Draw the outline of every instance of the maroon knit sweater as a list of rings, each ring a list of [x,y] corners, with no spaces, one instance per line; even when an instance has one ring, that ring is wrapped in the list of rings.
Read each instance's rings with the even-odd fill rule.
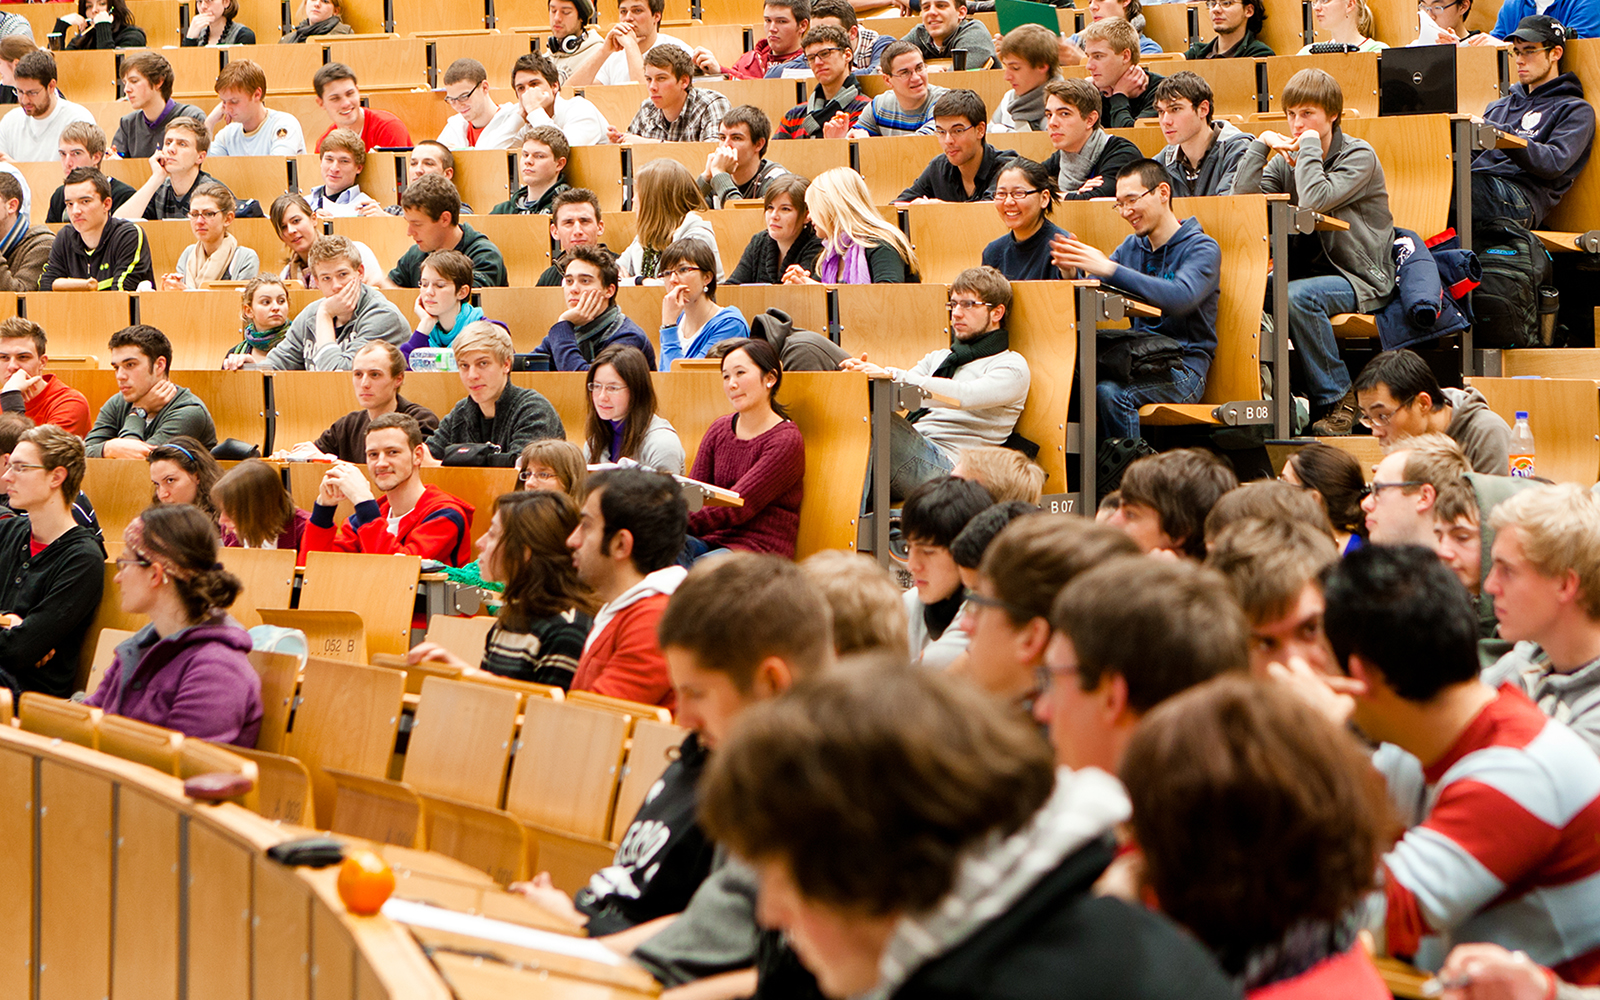
[[[787,420],[752,440],[740,440],[735,433],[736,414],[717,419],[702,438],[690,477],[738,492],[743,500],[743,507],[706,506],[689,516],[689,531],[712,547],[768,553],[792,559],[796,549],[805,465],[803,436],[795,424]]]

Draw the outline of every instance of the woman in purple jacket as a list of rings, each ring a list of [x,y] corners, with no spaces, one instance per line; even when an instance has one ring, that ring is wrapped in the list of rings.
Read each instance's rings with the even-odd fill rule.
[[[168,505],[149,507],[127,527],[116,576],[122,611],[149,616],[150,623],[117,647],[114,662],[87,703],[105,711],[183,732],[188,737],[254,748],[263,715],[259,677],[247,659],[252,639],[225,610],[238,596],[242,583],[218,563],[219,537],[209,517],[190,505]]]

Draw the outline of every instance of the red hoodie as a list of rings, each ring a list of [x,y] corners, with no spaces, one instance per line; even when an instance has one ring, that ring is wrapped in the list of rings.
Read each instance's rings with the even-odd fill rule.
[[[372,554],[412,554],[458,566],[471,562],[473,553],[470,530],[474,509],[470,504],[431,485],[427,485],[414,508],[401,518],[393,535],[388,530],[389,503],[386,496],[359,504],[345,524],[334,527],[334,507],[315,503],[301,542],[301,561],[309,551],[335,551]]]

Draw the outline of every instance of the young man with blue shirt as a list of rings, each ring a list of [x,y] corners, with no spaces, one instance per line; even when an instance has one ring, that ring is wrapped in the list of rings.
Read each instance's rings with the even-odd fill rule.
[[[1171,187],[1164,168],[1157,160],[1139,159],[1122,168],[1117,177],[1116,208],[1135,231],[1109,257],[1096,248],[1069,237],[1057,237],[1052,246],[1052,258],[1058,267],[1071,267],[1161,309],[1161,317],[1132,319],[1134,330],[1171,337],[1182,346],[1182,359],[1165,375],[1122,383],[1105,379],[1097,384],[1097,408],[1101,438],[1139,438],[1139,407],[1151,403],[1193,403],[1203,396],[1207,373],[1217,348],[1216,323],[1219,296],[1220,248],[1215,239],[1205,234],[1195,217],[1180,221],[1171,208]]]

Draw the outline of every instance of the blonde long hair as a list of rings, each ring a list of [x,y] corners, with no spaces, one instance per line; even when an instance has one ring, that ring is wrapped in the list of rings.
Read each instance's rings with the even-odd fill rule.
[[[896,227],[884,221],[871,204],[870,194],[860,174],[849,168],[840,167],[825,171],[812,181],[804,196],[809,215],[827,247],[837,253],[842,252],[840,237],[847,234],[854,243],[869,248],[886,244],[891,246],[906,260],[909,272],[919,271],[916,255],[907,237]]]
[[[658,251],[664,250],[673,240],[673,236],[689,211],[704,211],[707,207],[694,177],[686,167],[672,159],[661,158],[650,161],[640,168],[637,175],[636,203],[638,207],[637,234],[642,247]]]

